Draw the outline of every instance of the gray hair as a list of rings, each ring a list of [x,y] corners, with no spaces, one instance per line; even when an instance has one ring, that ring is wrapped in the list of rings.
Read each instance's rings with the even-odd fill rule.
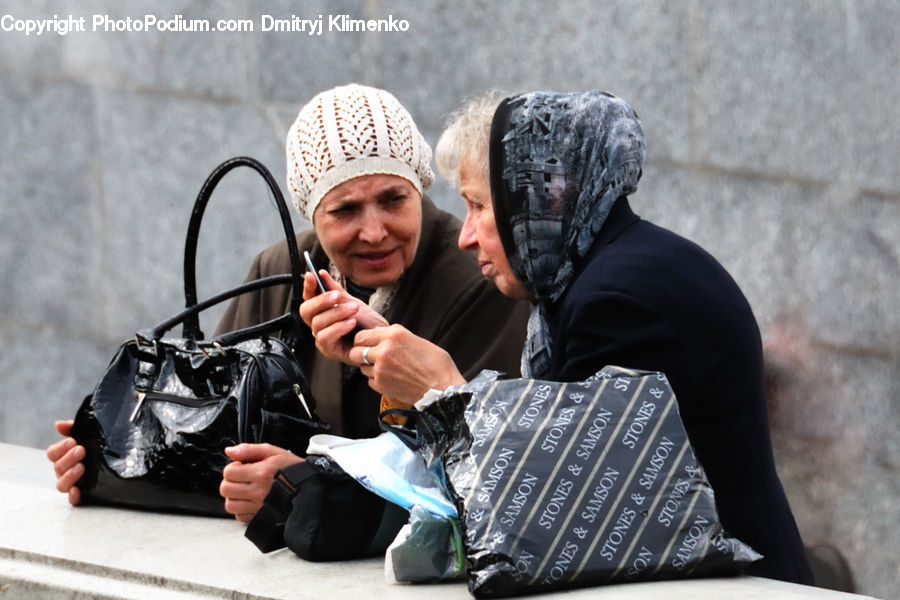
[[[506,95],[498,90],[490,90],[477,97],[466,101],[448,117],[446,126],[439,139],[435,149],[435,158],[438,171],[444,178],[458,185],[460,164],[464,157],[471,153],[482,162],[486,173],[488,169],[488,153],[491,123],[497,107]]]

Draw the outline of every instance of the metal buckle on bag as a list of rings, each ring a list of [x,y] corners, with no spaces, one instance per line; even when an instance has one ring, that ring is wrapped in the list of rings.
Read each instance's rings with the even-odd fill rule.
[[[154,360],[158,359],[159,355],[159,340],[156,338],[147,337],[143,332],[137,332],[134,339],[139,353],[148,357]]]
[[[263,503],[245,530],[244,535],[254,543],[262,552],[266,553],[285,547],[284,533],[285,523],[292,509],[294,496],[298,493],[299,487],[310,475],[316,473],[305,463],[297,463],[276,472],[272,485]],[[285,470],[296,476],[299,472],[304,474],[294,482]]]
[[[130,416],[129,421],[133,423],[136,419],[142,407],[146,397],[146,392],[140,391],[137,394],[137,403],[135,407]]]
[[[227,375],[227,365],[221,361],[213,362],[212,371],[207,377],[206,382],[207,389],[211,396],[222,396],[228,394],[231,388]],[[220,342],[213,340],[209,344],[203,345],[199,345],[198,348],[205,358],[212,361],[217,358],[226,358],[228,355],[228,351]]]
[[[154,337],[150,337],[138,331],[135,335],[135,343],[139,362],[134,377],[134,384],[137,391],[137,402],[129,418],[132,423],[136,420],[145,401],[146,395],[146,390],[151,388],[157,375],[160,353],[159,340]]]
[[[219,342],[214,340],[208,345],[216,350],[224,357],[227,353],[225,349]],[[205,347],[201,345],[198,349],[208,358],[212,358],[212,355],[207,350],[208,347]]]
[[[281,484],[285,488],[288,495],[292,496],[297,493],[297,488],[288,478],[284,473],[279,470],[274,478],[274,482]]]
[[[266,500],[271,506],[281,513],[286,515],[290,510],[292,498],[297,494],[298,489],[280,469],[274,477],[272,486]]]

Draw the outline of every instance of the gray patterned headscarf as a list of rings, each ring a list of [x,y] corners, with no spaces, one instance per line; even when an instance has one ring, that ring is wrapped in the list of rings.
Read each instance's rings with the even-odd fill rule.
[[[536,378],[547,377],[552,350],[546,316],[549,308],[561,297],[574,279],[579,262],[588,252],[616,200],[635,191],[641,175],[645,152],[643,133],[637,114],[628,104],[606,92],[597,90],[573,93],[535,92],[506,99],[500,104],[493,118],[489,148],[491,190],[497,227],[513,272],[537,301],[528,326],[528,336],[522,359],[522,376]]]

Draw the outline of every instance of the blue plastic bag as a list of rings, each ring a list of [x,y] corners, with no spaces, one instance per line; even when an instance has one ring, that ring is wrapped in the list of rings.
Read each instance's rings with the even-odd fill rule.
[[[415,505],[438,517],[455,519],[459,516],[456,507],[444,491],[439,474],[427,467],[421,454],[411,449],[393,433],[386,432],[374,438],[360,439],[351,439],[333,435],[323,434],[311,437],[307,453],[327,456],[369,490],[391,502],[409,510]]]

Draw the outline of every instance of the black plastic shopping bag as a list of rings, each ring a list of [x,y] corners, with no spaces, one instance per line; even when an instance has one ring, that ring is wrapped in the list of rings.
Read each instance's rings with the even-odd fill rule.
[[[588,382],[567,383],[522,379],[502,380],[498,373],[487,371],[468,384],[447,391],[421,414],[416,427],[427,460],[442,460],[450,495],[458,503],[468,563],[469,590],[475,597],[498,597],[599,584],[741,573],[745,565],[761,557],[753,549],[723,532],[716,510],[713,491],[690,446],[671,387],[663,374],[606,367]]]

